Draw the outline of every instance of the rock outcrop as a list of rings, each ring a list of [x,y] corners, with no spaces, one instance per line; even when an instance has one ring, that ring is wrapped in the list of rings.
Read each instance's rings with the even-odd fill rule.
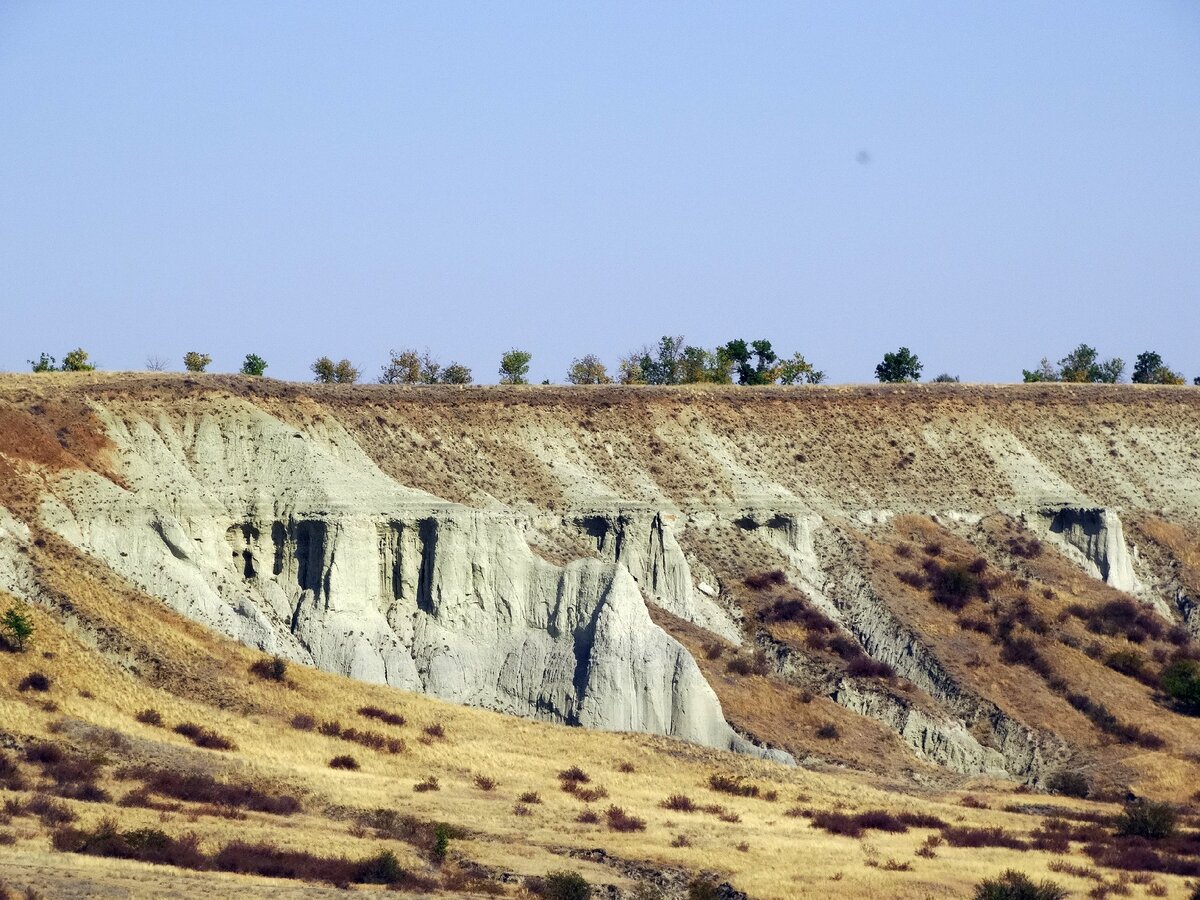
[[[638,579],[661,602],[710,609],[693,596],[684,557],[660,518],[617,526],[624,550],[558,567],[532,554],[511,514],[471,510],[402,488],[378,471],[346,433],[328,429],[301,433],[252,407],[186,416],[180,421],[122,420],[100,409],[120,453],[130,490],[88,473],[69,473],[43,505],[43,519],[68,540],[105,560],[119,573],[193,618],[272,653],[361,679],[506,712],[599,729],[643,731],[778,758],[738,737],[726,722],[716,696],[688,651],[650,620]]]
[[[1087,571],[1118,590],[1136,592],[1140,586],[1135,574],[1131,557],[1125,542],[1122,524],[1116,512],[1103,508],[1082,508],[1063,505],[1042,509],[1042,516],[1049,521],[1049,531],[1061,544],[1074,551]]]

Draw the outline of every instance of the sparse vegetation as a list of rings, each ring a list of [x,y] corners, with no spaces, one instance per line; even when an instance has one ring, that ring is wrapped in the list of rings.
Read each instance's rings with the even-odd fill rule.
[[[994,879],[985,879],[976,889],[973,900],[1064,900],[1071,895],[1066,889],[1051,881],[1044,881],[1036,883],[1026,875],[1016,870],[1008,870]]]

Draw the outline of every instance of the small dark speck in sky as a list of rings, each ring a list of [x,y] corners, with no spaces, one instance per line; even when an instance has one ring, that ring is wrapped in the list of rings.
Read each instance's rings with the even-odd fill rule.
[[[856,160],[859,164],[866,165],[871,162],[871,155],[865,150],[860,150],[856,156]]]

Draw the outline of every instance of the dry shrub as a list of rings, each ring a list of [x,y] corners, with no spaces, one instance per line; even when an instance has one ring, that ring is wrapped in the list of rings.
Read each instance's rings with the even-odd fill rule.
[[[692,842],[685,834],[678,834],[672,840],[670,846],[674,848],[683,848],[692,846]]]
[[[821,725],[816,732],[817,737],[824,740],[838,740],[841,736],[840,730],[835,723],[828,722]]]
[[[600,820],[599,815],[594,811],[590,809],[583,809],[576,818],[577,822],[585,824],[597,824]]]
[[[715,791],[735,796],[750,797],[757,797],[761,791],[759,787],[737,775],[729,775],[717,773],[710,776],[709,783],[710,788]]]
[[[942,830],[942,837],[950,846],[964,848],[999,847],[1017,850],[1030,850],[1029,845],[1021,839],[1006,832],[1001,827],[949,827]]]
[[[52,678],[39,671],[34,671],[22,678],[18,684],[18,690],[22,692],[34,691],[35,692],[48,692],[52,686]]]
[[[765,652],[760,649],[751,656],[739,654],[727,662],[726,671],[730,673],[743,676],[750,675],[757,675],[764,676],[770,673],[771,668]]]
[[[250,673],[261,679],[278,683],[286,683],[287,667],[287,661],[278,656],[256,660],[249,668]]]
[[[614,805],[609,807],[605,812],[605,816],[608,827],[613,831],[624,832],[644,831],[646,826],[645,821],[629,814],[623,809]]]
[[[519,803],[513,806],[513,815],[520,817],[528,816],[532,815],[532,811],[525,805]]]
[[[291,727],[297,730],[307,731],[311,731],[315,729],[317,725],[315,718],[307,714],[300,713],[295,715],[291,720]]]
[[[445,740],[446,734],[444,727],[439,723],[434,723],[424,727],[423,734],[428,738],[435,740]]]
[[[530,791],[521,794],[518,798],[518,802],[529,805],[537,805],[543,803],[538,792]]]
[[[422,793],[440,790],[440,785],[436,776],[430,775],[422,781],[415,784],[413,788],[414,792]]]
[[[173,728],[174,732],[188,738],[195,746],[206,749],[221,750],[233,750],[237,748],[233,742],[211,730],[194,723],[182,723]]]
[[[633,764],[627,761],[625,762],[621,762],[617,767],[617,772],[628,774],[634,773],[636,770]]]
[[[147,708],[138,712],[135,717],[138,722],[148,725],[158,727],[162,726],[163,720],[161,714],[155,709],[151,708]]]
[[[589,803],[601,799],[607,798],[609,795],[608,791],[602,786],[597,786],[593,788],[576,788],[567,792],[582,802]]]
[[[384,722],[383,723],[399,727],[406,724],[406,718],[402,715],[390,712],[378,707],[372,706],[363,706],[358,709],[358,713],[364,717]]]
[[[356,759],[350,755],[338,755],[329,760],[328,764],[329,768],[352,771],[356,771],[360,769],[360,765]]]
[[[677,794],[672,794],[660,804],[665,809],[680,812],[694,812],[697,808],[695,804],[690,798],[685,795]]]
[[[749,575],[744,580],[744,584],[753,590],[759,591],[766,590],[774,586],[781,586],[787,583],[787,579],[785,573],[781,570],[776,569],[766,572]]]
[[[490,777],[481,774],[477,774],[474,778],[474,783],[476,787],[485,792],[490,792],[494,790],[497,785],[496,780]]]
[[[564,786],[568,784],[585,784],[590,782],[590,776],[577,766],[574,765],[558,773],[558,777]]]

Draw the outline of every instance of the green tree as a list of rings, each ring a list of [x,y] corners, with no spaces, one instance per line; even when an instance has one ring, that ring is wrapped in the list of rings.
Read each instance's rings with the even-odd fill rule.
[[[1101,361],[1095,348],[1085,344],[1081,344],[1059,362],[1061,380],[1065,382],[1078,383],[1117,383],[1124,372],[1125,364],[1121,358],[1113,358]]]
[[[688,345],[684,348],[679,362],[681,383],[689,384],[713,382],[718,382],[722,380],[721,373],[718,369],[716,354],[703,348]]]
[[[1160,683],[1163,690],[1183,711],[1191,713],[1200,713],[1200,662],[1188,659],[1178,659],[1161,672]]]
[[[268,366],[265,360],[256,354],[251,353],[246,355],[244,362],[240,370],[241,374],[252,376],[262,376]]]
[[[354,383],[358,380],[360,372],[347,358],[335,363],[328,357],[321,357],[313,363],[310,367],[314,374],[314,380],[323,383]]]
[[[801,353],[797,352],[792,357],[781,362],[778,367],[778,378],[784,385],[803,384],[821,384],[825,379],[825,373],[814,368]]]
[[[206,371],[207,367],[212,361],[211,355],[195,351],[188,351],[183,358],[185,369],[189,372],[198,373],[202,373]]]
[[[1164,362],[1159,354],[1153,351],[1146,351],[1137,356],[1132,376],[1132,382],[1142,384],[1159,384],[1180,385],[1184,384],[1185,380],[1182,375],[1171,370]]]
[[[388,384],[416,384],[421,382],[422,367],[420,354],[416,350],[406,349],[401,351],[391,350],[388,363],[383,366],[379,379],[379,383]]]
[[[76,348],[65,355],[61,368],[63,372],[70,371],[78,372],[95,370],[95,365],[89,362],[89,354],[82,348]]]
[[[572,384],[579,385],[589,385],[610,384],[612,381],[602,361],[594,354],[588,354],[581,358],[574,359],[567,373],[567,381]]]
[[[1037,370],[1023,370],[1023,381],[1026,383],[1045,382],[1058,382],[1062,381],[1061,372],[1044,356]]]
[[[452,362],[442,370],[440,378],[441,382],[447,384],[469,384],[473,381],[471,370],[466,366],[456,362]]]
[[[503,354],[499,365],[500,383],[505,384],[528,384],[529,365],[532,358],[531,353],[514,348]]]
[[[57,362],[56,358],[50,356],[43,351],[38,360],[28,360],[34,373],[40,373],[58,371]]]
[[[23,651],[27,643],[34,633],[34,627],[29,616],[21,610],[18,606],[14,605],[7,610],[0,622],[0,627],[7,642],[19,651]]]
[[[549,873],[543,878],[539,895],[546,900],[588,900],[592,895],[592,889],[588,881],[577,872],[564,870]]]
[[[881,363],[876,366],[875,373],[878,380],[884,383],[904,383],[918,381],[923,367],[918,358],[906,347],[900,347],[897,352],[885,354]]]
[[[617,372],[617,382],[627,385],[636,384],[646,384],[645,371],[649,361],[649,355],[647,350],[643,349],[632,353],[619,360]]]

